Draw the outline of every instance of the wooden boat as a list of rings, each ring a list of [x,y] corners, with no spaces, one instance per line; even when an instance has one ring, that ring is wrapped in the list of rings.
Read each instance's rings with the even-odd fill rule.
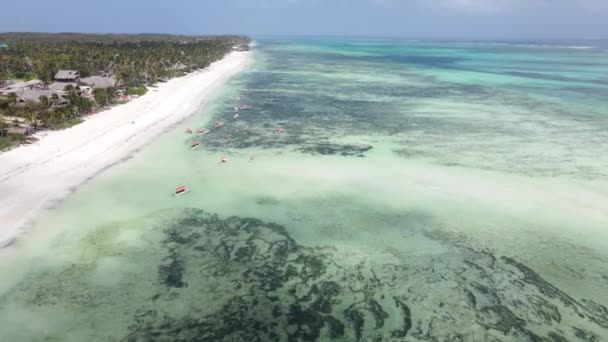
[[[183,195],[191,191],[185,186],[182,185],[182,186],[177,187],[174,194],[172,195],[175,197]]]

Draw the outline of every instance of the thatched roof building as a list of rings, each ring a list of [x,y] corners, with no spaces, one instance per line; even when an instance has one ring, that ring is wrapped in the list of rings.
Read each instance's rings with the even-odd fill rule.
[[[54,78],[56,81],[63,82],[76,82],[80,77],[80,75],[78,71],[72,70],[59,70],[56,74]]]

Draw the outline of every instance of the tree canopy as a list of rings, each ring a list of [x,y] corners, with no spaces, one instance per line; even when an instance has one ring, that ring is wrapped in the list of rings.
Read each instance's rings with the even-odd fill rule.
[[[31,79],[35,76],[46,82],[51,82],[56,72],[62,69],[77,70],[83,78],[101,72],[113,73],[120,83],[131,86],[140,86],[156,82],[160,78],[172,77],[181,72],[205,67],[221,58],[237,44],[247,42],[249,38],[234,36],[202,37],[193,37],[154,35],[138,35],[133,37],[149,38],[150,40],[136,40],[130,35],[82,35],[84,40],[78,40],[79,35],[74,35],[22,34],[0,34],[0,41],[8,42],[9,46],[0,50],[0,79],[19,78]],[[73,40],[60,40],[61,37]],[[91,40],[98,37],[98,41]]]

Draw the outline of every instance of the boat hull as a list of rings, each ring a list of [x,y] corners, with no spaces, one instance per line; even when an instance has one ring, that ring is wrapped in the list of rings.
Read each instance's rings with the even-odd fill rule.
[[[178,197],[186,194],[190,192],[192,190],[188,189],[182,192],[176,193],[175,194],[174,192],[173,197]]]

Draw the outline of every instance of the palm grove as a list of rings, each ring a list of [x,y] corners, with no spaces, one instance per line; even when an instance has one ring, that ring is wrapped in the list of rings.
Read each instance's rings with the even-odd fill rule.
[[[249,43],[249,38],[236,36],[198,37],[190,37],[159,35],[94,35],[0,34],[0,42],[7,43],[8,47],[0,48],[0,82],[13,79],[20,80],[38,79],[49,85],[59,69],[77,70],[82,78],[101,73],[110,74],[127,93],[142,95],[145,91],[145,86],[153,84],[161,80],[181,75],[186,72],[206,67],[232,50],[235,45]],[[93,89],[93,99],[80,96],[79,86],[66,85],[61,97],[54,93],[50,97],[42,96],[36,101],[18,102],[18,95],[10,93],[0,98],[0,129],[9,125],[2,117],[22,118],[34,127],[59,128],[78,121],[83,114],[90,112],[93,108],[107,106],[114,102],[117,89],[113,87]],[[7,139],[22,140],[24,137],[10,137],[4,134],[5,146]]]

